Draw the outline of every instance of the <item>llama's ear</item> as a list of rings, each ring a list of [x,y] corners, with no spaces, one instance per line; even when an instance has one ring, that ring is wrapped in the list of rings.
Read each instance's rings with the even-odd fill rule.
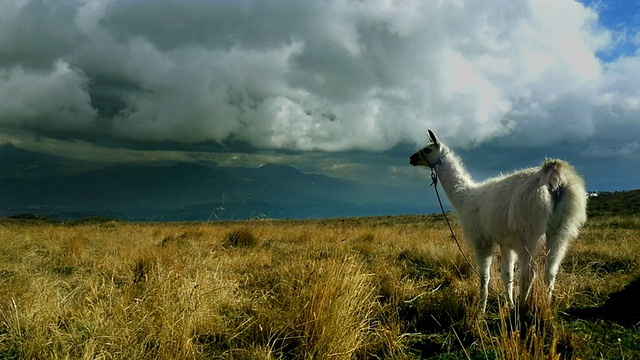
[[[437,145],[439,145],[439,142],[437,138],[433,132],[432,130],[428,129],[428,137],[430,141]]]

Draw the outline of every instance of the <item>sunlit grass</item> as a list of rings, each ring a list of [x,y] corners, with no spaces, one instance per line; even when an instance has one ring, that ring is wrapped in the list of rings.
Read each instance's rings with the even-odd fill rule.
[[[633,356],[640,341],[637,331],[598,319],[576,320],[562,315],[566,309],[599,305],[640,274],[640,222],[637,217],[592,219],[565,259],[552,304],[547,303],[539,284],[534,296],[537,306],[527,321],[507,311],[500,296],[491,292],[488,315],[478,313],[478,281],[470,265],[463,259],[440,217],[430,216],[293,221],[258,221],[183,224],[175,223],[145,224],[109,222],[82,225],[38,224],[5,221],[0,228],[0,358],[32,358],[195,359],[206,358],[261,359],[355,359],[382,358],[415,359],[436,356],[443,358],[498,358],[515,359],[573,357],[621,358]],[[491,285],[502,292],[496,260]],[[607,339],[601,331],[612,332],[624,340]],[[589,337],[604,340],[597,350]]]

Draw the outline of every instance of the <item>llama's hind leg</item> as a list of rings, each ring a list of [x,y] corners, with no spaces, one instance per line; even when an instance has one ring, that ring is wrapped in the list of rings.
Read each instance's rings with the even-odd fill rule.
[[[520,268],[520,282],[519,301],[522,309],[528,309],[527,302],[530,296],[534,275],[535,277],[534,266],[534,257],[528,252],[525,254],[519,254],[518,257]]]
[[[516,259],[516,253],[511,249],[506,246],[500,246],[501,256],[501,267],[500,271],[502,279],[505,289],[507,300],[509,305],[512,310],[515,306],[513,297],[514,277],[514,267]]]
[[[547,289],[547,295],[550,299],[555,286],[556,276],[559,270],[562,261],[565,256],[567,248],[566,243],[563,239],[558,236],[548,236],[547,241],[547,254],[545,266],[545,274],[544,278]]]
[[[480,308],[483,313],[486,311],[486,308],[488,296],[488,292],[490,280],[490,273],[492,261],[492,246],[484,247],[477,246],[474,251],[479,274],[480,278]]]

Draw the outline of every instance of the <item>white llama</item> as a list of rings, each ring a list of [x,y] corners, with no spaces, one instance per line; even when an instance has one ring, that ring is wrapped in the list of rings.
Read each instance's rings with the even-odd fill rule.
[[[513,308],[513,278],[515,261],[519,260],[520,272],[520,305],[526,306],[534,274],[533,261],[540,243],[546,239],[547,254],[545,270],[545,281],[550,297],[553,290],[557,273],[568,246],[578,235],[580,229],[586,220],[586,207],[587,197],[583,180],[567,162],[560,160],[546,160],[542,165],[489,179],[480,183],[475,182],[464,168],[460,159],[429,130],[428,135],[431,143],[410,157],[410,164],[414,166],[427,166],[436,170],[441,184],[458,215],[465,239],[474,252],[480,277],[481,308],[484,313],[486,307],[494,242],[499,245],[501,254],[501,274],[509,304]]]

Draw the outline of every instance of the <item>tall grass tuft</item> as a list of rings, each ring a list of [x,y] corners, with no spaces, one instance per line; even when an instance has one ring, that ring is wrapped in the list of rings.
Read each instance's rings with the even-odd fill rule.
[[[223,242],[223,246],[236,247],[252,247],[257,245],[259,241],[252,232],[247,229],[243,228],[239,228],[232,231],[227,234]]]
[[[293,336],[299,339],[299,350],[297,356],[308,358],[325,358],[348,359],[353,358],[363,346],[372,330],[372,324],[376,302],[372,274],[367,274],[360,264],[349,258],[342,261],[327,261],[315,265],[308,274],[298,280],[300,284],[300,293],[296,302],[292,304],[293,326],[292,332]]]
[[[555,311],[548,298],[544,284],[540,277],[536,277],[533,284],[530,302],[523,308],[511,310],[504,303],[499,308],[499,319],[500,323],[499,334],[495,347],[499,349],[501,358],[509,360],[514,359],[560,359],[562,355],[558,354],[558,343],[564,341]]]

